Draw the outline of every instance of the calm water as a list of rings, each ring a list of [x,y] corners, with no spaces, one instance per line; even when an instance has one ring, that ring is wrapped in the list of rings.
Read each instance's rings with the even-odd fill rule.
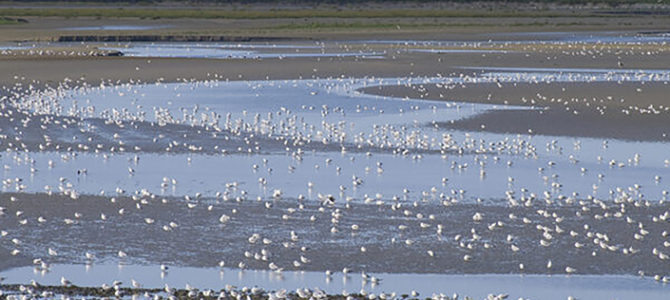
[[[104,283],[110,284],[115,280],[121,280],[127,287],[132,278],[145,287],[162,287],[166,284],[176,288],[184,288],[187,284],[200,289],[222,289],[226,284],[240,288],[258,286],[269,291],[283,289],[294,291],[299,288],[318,288],[330,294],[366,292],[376,294],[395,292],[398,296],[416,291],[422,298],[442,293],[448,296],[455,294],[481,299],[490,294],[508,294],[511,299],[521,297],[533,299],[566,299],[571,296],[581,299],[664,299],[668,292],[667,286],[654,283],[651,279],[625,276],[583,276],[493,275],[466,275],[368,274],[382,280],[378,284],[364,283],[357,272],[344,276],[341,272],[330,276],[317,272],[287,272],[280,275],[272,272],[213,268],[209,269],[171,267],[166,273],[161,272],[159,266],[135,266],[95,265],[87,267],[82,265],[57,265],[48,273],[34,273],[32,268],[20,268],[0,274],[7,277],[4,283],[24,283],[34,279],[41,284],[58,285],[63,274],[76,285],[85,286],[99,286]]]

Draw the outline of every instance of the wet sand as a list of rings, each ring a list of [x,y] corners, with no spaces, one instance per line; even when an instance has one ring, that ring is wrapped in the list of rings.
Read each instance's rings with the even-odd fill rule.
[[[668,202],[662,204],[637,201],[616,204],[582,201],[583,206],[570,201],[553,201],[550,205],[539,199],[530,206],[510,206],[503,202],[491,205],[454,204],[446,206],[438,201],[401,202],[402,209],[390,209],[398,202],[388,201],[382,205],[351,203],[347,209],[342,202],[333,206],[293,199],[227,201],[205,198],[189,201],[173,197],[145,196],[137,200],[125,196],[111,197],[82,196],[75,200],[59,195],[1,193],[0,200],[6,215],[0,221],[0,226],[9,232],[0,242],[7,249],[17,248],[30,259],[40,257],[48,263],[86,263],[85,252],[93,253],[108,263],[119,261],[128,264],[165,264],[183,266],[212,267],[222,260],[233,267],[242,262],[249,269],[265,269],[270,261],[287,270],[340,270],[346,267],[354,271],[405,273],[437,273],[480,274],[484,273],[547,274],[566,274],[565,267],[575,268],[579,274],[665,274],[668,264],[652,253],[652,248],[664,249],[662,232],[667,231],[666,222],[648,222],[649,216],[659,216],[670,209]],[[267,260],[245,257],[245,251],[259,254],[262,248],[272,253]],[[246,240],[255,233],[272,240],[271,244],[250,243]],[[337,233],[331,233],[331,214],[341,214]],[[644,222],[647,232],[643,240],[632,238],[639,231],[638,222]],[[554,236],[546,247],[539,243],[545,231]],[[596,243],[586,235],[590,233],[608,237]],[[300,261],[300,255],[310,259],[296,268],[291,261]],[[128,258],[113,258],[120,249],[127,251]],[[58,256],[46,256],[47,246],[57,251]],[[174,221],[178,226],[165,231],[162,226]],[[17,262],[12,259],[1,262],[4,269]],[[220,222],[221,215],[229,215],[230,221]],[[292,241],[290,231],[295,232],[300,239]],[[21,245],[12,245],[12,238],[19,238]],[[473,216],[479,212],[483,220],[474,221]],[[358,224],[360,230],[350,230],[351,224]],[[28,220],[26,225],[16,225],[19,220]],[[38,217],[45,217],[46,223],[37,222]],[[65,224],[64,219],[74,220],[72,225]],[[553,261],[553,267],[547,268],[547,260]],[[152,219],[156,223],[146,224],[146,218]],[[621,209],[626,211],[625,217],[619,216]],[[79,218],[73,216],[73,211],[82,214]],[[571,237],[570,231],[578,232],[578,236]],[[107,220],[101,220],[100,214],[106,214]],[[20,217],[15,216],[16,211],[24,212]],[[434,256],[427,255],[428,249],[434,252]],[[118,211],[123,208],[126,212],[121,216]],[[444,228],[437,233],[438,223]],[[462,258],[467,255],[471,257],[468,262]],[[361,252],[360,247],[366,247],[367,252]],[[188,209],[187,203],[197,204]]]
[[[644,141],[668,141],[670,137],[670,107],[667,98],[667,93],[670,88],[669,82],[606,82],[572,83],[561,82],[557,83],[504,83],[499,86],[492,83],[479,83],[444,85],[426,84],[407,86],[394,86],[372,87],[361,89],[365,93],[402,98],[406,97],[426,100],[472,102],[501,105],[504,109],[492,111],[469,118],[447,123],[437,123],[439,127],[471,131],[486,131],[500,133],[525,134],[536,134],[554,136],[567,136]],[[537,110],[504,110],[506,105],[525,106],[537,108]]]
[[[312,58],[258,59],[232,60],[210,59],[111,57],[83,58],[65,57],[55,58],[35,56],[23,57],[0,56],[0,67],[7,71],[0,75],[0,85],[10,86],[17,82],[16,76],[26,83],[33,81],[56,83],[66,78],[77,79],[84,77],[90,84],[98,84],[102,81],[121,82],[137,81],[152,82],[162,78],[167,82],[173,82],[179,79],[213,79],[215,74],[224,79],[234,80],[265,79],[286,79],[340,77],[388,77],[431,76],[458,74],[473,74],[482,72],[476,67],[512,67],[541,68],[618,68],[616,55],[603,56],[596,59],[563,55],[548,59],[545,53],[522,53],[490,54],[472,53],[436,54],[426,53],[406,53],[407,47],[392,47],[380,45],[365,45],[352,50],[387,51],[386,59],[365,59],[352,57],[330,58]],[[651,57],[635,55],[626,57],[626,69],[659,69],[658,61],[670,59],[670,52]],[[592,91],[599,92],[598,87]]]

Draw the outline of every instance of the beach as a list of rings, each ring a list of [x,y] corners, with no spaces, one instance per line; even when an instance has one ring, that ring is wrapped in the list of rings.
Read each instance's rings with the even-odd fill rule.
[[[634,297],[659,300],[667,290],[669,250],[667,186],[669,117],[670,47],[664,5],[644,4],[616,7],[551,5],[408,3],[400,2],[384,8],[372,3],[357,7],[321,5],[273,8],[262,4],[230,7],[225,4],[199,7],[159,4],[154,11],[140,4],[125,10],[113,5],[2,4],[0,30],[0,162],[3,166],[0,199],[0,278],[1,297],[26,295],[112,297],[220,298],[245,296],[266,299],[325,297],[332,299],[420,298],[453,299],[453,293],[491,299],[544,296],[548,299]],[[524,295],[524,285],[537,286]]]

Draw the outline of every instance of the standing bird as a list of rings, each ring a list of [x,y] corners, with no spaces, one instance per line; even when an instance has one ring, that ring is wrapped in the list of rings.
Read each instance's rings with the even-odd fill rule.
[[[62,286],[67,287],[71,285],[71,282],[64,277],[63,278],[62,276],[60,281]]]

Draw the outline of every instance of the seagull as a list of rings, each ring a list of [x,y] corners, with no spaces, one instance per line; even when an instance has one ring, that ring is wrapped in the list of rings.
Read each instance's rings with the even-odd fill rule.
[[[62,286],[63,286],[67,287],[71,285],[71,282],[64,277],[61,277],[60,281]]]

